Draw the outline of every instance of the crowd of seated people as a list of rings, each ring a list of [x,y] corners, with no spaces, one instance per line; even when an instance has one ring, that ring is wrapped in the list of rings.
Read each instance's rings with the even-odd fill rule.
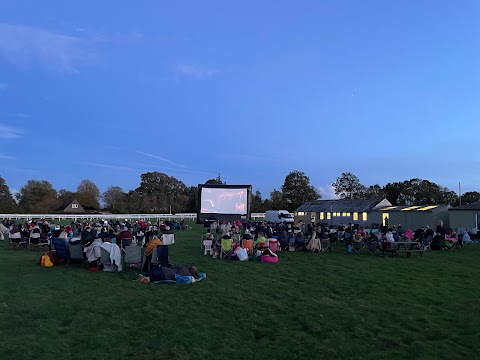
[[[441,221],[435,230],[425,226],[415,230],[411,229],[402,230],[401,225],[388,227],[376,226],[364,227],[352,224],[334,226],[326,223],[310,224],[306,225],[302,222],[294,223],[283,223],[251,222],[240,224],[236,222],[217,222],[211,225],[203,239],[212,239],[214,249],[213,256],[217,258],[221,251],[222,239],[227,240],[232,239],[232,254],[236,247],[242,247],[242,240],[253,239],[255,249],[261,250],[269,247],[269,243],[272,238],[278,241],[279,250],[290,250],[301,251],[322,252],[332,244],[338,242],[343,243],[346,247],[353,246],[358,248],[366,247],[370,249],[379,248],[388,248],[392,242],[416,242],[421,243],[421,248],[434,250],[449,249],[460,246],[464,243],[473,242],[472,237],[468,232],[464,231],[459,235],[452,229],[447,229]],[[237,238],[235,234],[244,234]]]
[[[9,239],[9,243],[18,248],[27,248],[32,245],[38,243],[43,239],[45,247],[54,250],[55,245],[64,245],[66,250],[71,245],[81,245],[84,253],[84,259],[89,262],[89,270],[94,271],[98,270],[99,248],[96,252],[95,247],[102,247],[108,252],[117,251],[121,256],[128,245],[135,244],[144,247],[147,256],[151,248],[161,244],[158,235],[163,234],[174,234],[170,227],[174,222],[149,222],[139,221],[131,222],[127,220],[123,222],[118,221],[84,222],[73,222],[68,225],[58,225],[52,224],[43,219],[38,221],[31,221],[20,224],[10,220],[3,220],[2,226]],[[119,260],[117,266],[121,266]],[[182,228],[177,225],[177,229]]]

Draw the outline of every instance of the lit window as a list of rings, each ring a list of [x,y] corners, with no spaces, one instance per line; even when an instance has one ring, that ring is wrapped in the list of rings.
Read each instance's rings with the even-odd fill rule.
[[[297,212],[297,215],[299,216],[303,216],[306,214],[303,212]]]
[[[348,211],[346,214],[347,217],[350,217],[351,215],[350,211],[349,213]]]
[[[358,212],[354,212],[353,215],[353,219],[354,221],[358,221]]]
[[[366,212],[363,212],[362,215],[362,219],[363,221],[367,221],[367,217],[368,217]]]
[[[322,212],[319,213],[319,218],[320,220],[324,220],[324,213]]]
[[[347,215],[346,211],[345,213],[344,211],[342,214],[343,217],[346,217]]]
[[[330,220],[331,218],[331,213],[329,212],[327,212],[327,220]]]

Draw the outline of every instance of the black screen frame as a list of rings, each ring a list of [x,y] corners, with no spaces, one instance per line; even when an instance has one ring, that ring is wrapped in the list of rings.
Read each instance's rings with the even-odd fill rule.
[[[205,221],[205,219],[211,216],[215,217],[216,220],[223,221],[229,221],[240,220],[242,223],[250,220],[251,216],[252,187],[252,185],[231,185],[209,184],[198,184],[197,209],[197,223],[202,225]],[[216,213],[201,213],[201,197],[203,188],[220,189],[247,189],[247,202],[246,207],[247,209],[245,214],[238,214]]]

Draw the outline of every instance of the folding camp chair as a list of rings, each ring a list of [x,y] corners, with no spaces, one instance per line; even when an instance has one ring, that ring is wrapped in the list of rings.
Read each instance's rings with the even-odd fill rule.
[[[280,251],[279,249],[279,245],[278,240],[272,239],[268,239],[269,248],[272,252],[276,252]]]
[[[430,250],[431,250],[431,246],[430,245],[433,237],[431,236],[433,235],[429,235],[427,236],[423,236],[420,247],[423,251]]]
[[[120,245],[121,249],[125,249],[126,247],[131,245],[132,243],[132,238],[125,238],[121,240],[121,244]]]
[[[46,234],[41,234],[38,246],[40,248],[44,247],[48,249],[49,247],[49,242]]]
[[[118,266],[113,264],[110,258],[110,253],[104,249],[102,247],[101,249],[100,264],[105,268],[110,270],[108,271],[117,271]]]
[[[338,238],[337,233],[329,233],[328,237],[329,235],[330,244],[335,244],[338,240]]]
[[[373,255],[378,248],[378,242],[376,241],[368,241],[366,244],[368,252],[368,254]]]
[[[230,256],[231,253],[233,249],[233,240],[231,239],[221,239],[221,245],[220,254],[220,258],[223,258],[225,254],[226,257]]]
[[[204,240],[203,243],[204,251],[204,255],[209,255],[207,254],[213,255],[213,250],[212,246],[213,242],[212,240]]]
[[[66,243],[64,239],[58,238],[51,238],[51,243],[52,247],[56,254],[57,260],[57,261],[62,262],[68,263],[68,262],[70,258],[69,250]]]
[[[83,248],[81,244],[71,245],[73,244],[68,244],[69,255],[70,255],[68,260],[67,261],[67,266],[71,260],[81,261],[83,265],[84,259],[84,257]]]
[[[150,269],[152,265],[155,266],[164,266],[164,267],[168,266],[168,246],[166,245],[160,245],[156,246],[153,250],[152,255],[150,262],[149,267]]]
[[[364,245],[362,241],[358,241],[358,242],[353,241],[351,244],[352,252],[352,254],[361,254],[361,251]]]
[[[243,239],[242,242],[242,247],[247,250],[248,255],[251,257],[253,256],[254,246],[254,240],[252,239],[246,240],[248,239]]]
[[[153,250],[149,264],[149,268],[150,270],[151,266],[159,266],[160,264],[160,262],[158,260],[158,246],[156,246]]]
[[[331,253],[332,252],[331,247],[331,242],[329,238],[323,238],[320,240],[321,246],[321,252],[326,253],[324,252],[328,252],[327,251]]]
[[[31,251],[32,250],[35,248],[35,249],[40,250],[40,233],[37,233],[31,232],[28,240],[28,244]]]
[[[142,260],[143,250],[141,246],[134,245],[130,245],[125,247],[125,251],[124,260],[125,268],[130,265],[135,265],[139,267],[142,265]]]
[[[12,234],[8,234],[8,248],[15,249],[21,249],[22,247],[22,238],[20,237],[12,237]]]

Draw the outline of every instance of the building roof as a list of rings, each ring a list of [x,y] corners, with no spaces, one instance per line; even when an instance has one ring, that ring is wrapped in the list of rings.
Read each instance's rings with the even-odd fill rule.
[[[424,212],[426,211],[431,212],[439,210],[444,210],[448,207],[447,205],[439,204],[435,204],[433,205],[401,205],[397,206],[379,207],[374,210],[376,210],[384,212],[405,211],[414,212]]]
[[[85,210],[79,202],[75,199],[68,199],[70,200],[65,200],[61,205],[58,211],[69,212],[85,212]],[[75,208],[74,209],[71,205],[73,204],[77,204],[77,207]]]
[[[476,202],[474,203],[468,204],[456,207],[449,209],[450,210],[480,210],[480,202]]]
[[[384,207],[391,206],[391,204],[388,200],[381,198],[361,199],[347,199],[325,200],[316,200],[307,202],[295,209],[295,212],[301,211],[304,212],[368,212],[377,207]]]

